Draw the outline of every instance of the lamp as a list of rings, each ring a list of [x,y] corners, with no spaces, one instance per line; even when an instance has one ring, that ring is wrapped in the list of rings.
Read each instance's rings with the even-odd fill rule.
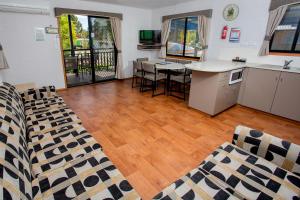
[[[2,45],[0,43],[0,69],[5,69],[9,68],[6,58],[3,51]]]

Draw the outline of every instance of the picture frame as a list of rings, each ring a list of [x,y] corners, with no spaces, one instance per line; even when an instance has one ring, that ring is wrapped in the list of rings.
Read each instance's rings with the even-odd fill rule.
[[[241,34],[241,30],[238,28],[231,28],[230,36],[229,38],[229,42],[235,43],[239,43],[240,41]]]

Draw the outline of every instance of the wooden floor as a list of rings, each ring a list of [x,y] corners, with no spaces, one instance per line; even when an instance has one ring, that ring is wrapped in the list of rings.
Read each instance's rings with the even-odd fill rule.
[[[295,143],[300,143],[300,123],[295,122],[243,107],[236,106],[213,118],[193,109],[188,108],[186,103],[181,100],[172,97],[160,96],[151,99],[151,92],[142,94],[136,89],[131,89],[131,81],[117,81],[68,89],[60,92],[66,101],[82,120],[84,125],[87,129],[103,147],[105,152],[116,166],[126,177],[143,199],[150,199],[164,188],[197,166],[213,150],[226,141],[230,142],[235,127],[240,124],[263,130],[274,135],[287,139]]]

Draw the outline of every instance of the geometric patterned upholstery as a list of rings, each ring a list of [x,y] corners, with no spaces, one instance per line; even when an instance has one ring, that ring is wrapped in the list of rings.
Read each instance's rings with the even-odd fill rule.
[[[249,128],[248,127],[238,126],[235,131],[232,143],[244,149],[277,165],[278,166],[296,174],[300,177],[300,146],[281,139],[260,131]]]
[[[53,109],[43,113],[35,114],[27,116],[27,130],[29,135],[29,139],[36,135],[39,135],[44,134],[52,130],[53,130],[64,127],[68,125],[81,123],[81,121],[73,111],[69,109],[65,108],[61,109]]]
[[[14,87],[4,82],[0,87],[0,195],[0,199],[32,199],[31,173],[29,157],[28,156],[28,149],[26,139],[26,130],[23,104],[21,98],[16,92]]]
[[[73,198],[82,199],[141,199],[138,195],[118,170],[114,166],[103,152],[101,146],[97,142],[85,129],[82,125],[80,120],[72,110],[68,108],[63,99],[55,94],[55,87],[44,87],[40,89],[31,89],[22,93],[22,97],[16,91],[15,87],[5,83],[0,88],[0,199],[69,199]]]
[[[278,138],[253,130],[246,127],[239,126],[236,130],[232,144],[226,142],[205,159],[198,167],[166,188],[160,193],[153,198],[166,200],[177,199],[254,199],[284,199],[299,200],[300,194],[300,176],[297,175],[299,156],[298,146],[290,143],[284,142]],[[263,157],[257,156],[259,152],[266,152],[265,148],[272,153],[278,153],[279,148],[274,152],[275,147],[270,144],[276,145],[283,144],[284,147],[293,147],[296,152],[284,154],[278,154],[290,161],[295,161],[291,172],[282,168],[284,162],[282,158],[278,158],[274,159],[270,162]],[[257,142],[258,138],[268,138],[269,144],[265,146],[266,142]],[[287,153],[292,149],[286,148]],[[265,156],[265,154],[259,154]],[[276,154],[274,157],[278,157]]]
[[[200,168],[206,171],[214,179],[216,184],[220,185],[240,199],[297,199],[300,195],[300,177],[279,167],[276,165],[262,158],[256,156],[236,146],[229,143],[225,143],[218,149],[211,154],[200,166]]]
[[[32,142],[29,143],[30,155],[30,159],[32,163],[32,173],[35,179],[39,174],[50,171],[63,166],[77,158],[81,156],[89,153],[95,150],[100,149],[101,151],[101,146],[97,142],[80,124],[78,128],[68,131],[63,131],[61,135],[57,136],[53,136],[47,132],[41,140],[36,137],[32,138]]]
[[[76,199],[108,199],[140,199],[138,195],[130,185],[101,150],[97,150],[76,159],[64,166],[42,174],[32,182],[34,199],[42,199],[46,200],[51,199],[55,199],[59,200],[64,199],[72,199],[76,197]]]
[[[26,116],[34,114],[38,114],[41,113],[46,112],[52,109],[65,108],[69,107],[67,106],[62,98],[63,97],[56,96],[52,96],[54,97],[46,98],[38,100],[25,101],[24,103],[25,113]]]
[[[205,199],[226,200],[230,200],[239,199],[221,187],[214,183],[214,179],[206,172],[200,168],[196,168],[178,180],[158,194],[152,199],[159,200],[157,199],[164,200],[174,200],[181,199],[185,200],[196,199]]]
[[[34,100],[39,100],[45,98],[49,98],[55,95],[56,95],[56,91],[55,86],[44,86],[44,87],[36,89],[32,88],[22,92],[20,92],[21,97],[22,97],[24,102]]]

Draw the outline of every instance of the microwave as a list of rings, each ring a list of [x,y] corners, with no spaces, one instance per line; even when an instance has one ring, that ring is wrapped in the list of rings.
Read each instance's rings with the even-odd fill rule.
[[[230,85],[235,84],[241,82],[242,82],[243,78],[243,68],[239,69],[231,71],[230,80],[229,78],[229,83]]]

